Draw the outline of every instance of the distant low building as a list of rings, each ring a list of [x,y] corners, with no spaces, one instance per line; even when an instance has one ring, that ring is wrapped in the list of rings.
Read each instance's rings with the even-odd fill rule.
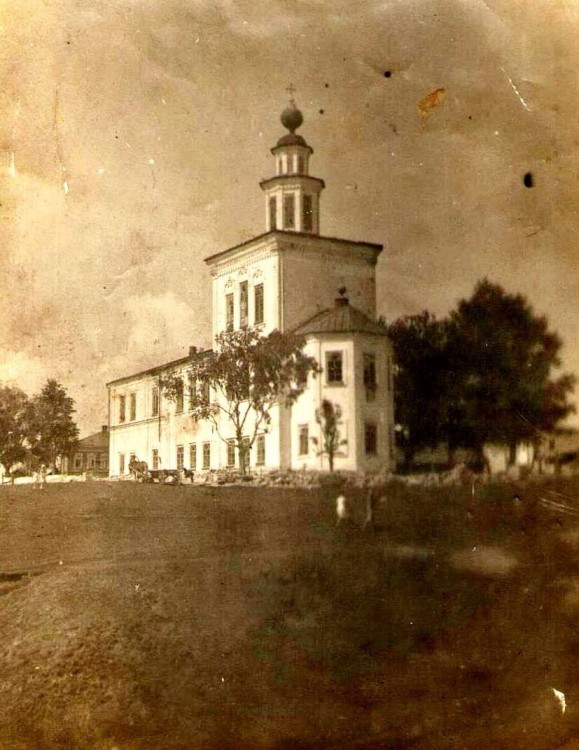
[[[107,476],[109,468],[109,435],[108,426],[104,425],[100,431],[85,437],[78,441],[76,449],[74,453],[67,457],[63,463],[62,472],[69,474],[81,474],[88,472],[98,475]]]

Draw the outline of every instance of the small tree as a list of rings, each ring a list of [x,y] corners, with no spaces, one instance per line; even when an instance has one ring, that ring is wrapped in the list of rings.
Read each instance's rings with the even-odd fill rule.
[[[75,411],[73,399],[68,396],[63,386],[53,379],[49,379],[39,394],[32,398],[28,408],[26,420],[27,438],[30,445],[32,454],[40,461],[50,464],[54,464],[58,456],[68,455],[75,447],[78,437],[78,429],[72,417]]]
[[[0,386],[0,462],[5,468],[8,473],[14,464],[23,460],[27,454],[27,450],[25,446],[26,433],[25,418],[29,403],[28,397],[20,388],[9,386]]]
[[[252,327],[223,332],[216,337],[216,349],[193,358],[185,375],[189,392],[191,416],[196,420],[211,420],[221,440],[228,443],[232,436],[222,433],[223,416],[232,428],[242,474],[246,473],[249,455],[258,433],[268,431],[271,421],[271,410],[276,404],[292,405],[304,390],[309,372],[316,373],[320,371],[316,361],[302,351],[305,341],[300,337],[275,330],[265,337]],[[169,399],[175,400],[183,384],[183,374],[176,373],[162,380],[163,390]]]
[[[320,425],[322,434],[320,447],[320,442],[317,437],[312,437],[312,441],[317,449],[317,455],[327,455],[328,459],[330,472],[334,471],[334,458],[340,447],[347,444],[347,440],[341,439],[341,435],[339,426],[342,414],[341,407],[325,398],[315,414],[316,422]]]

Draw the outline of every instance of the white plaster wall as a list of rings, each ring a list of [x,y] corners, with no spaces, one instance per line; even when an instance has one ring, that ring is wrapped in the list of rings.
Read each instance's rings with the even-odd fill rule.
[[[255,320],[254,293],[253,289],[256,284],[264,284],[264,323],[262,329],[265,334],[279,327],[279,259],[276,253],[272,253],[255,261],[235,260],[214,268],[213,289],[214,308],[213,325],[213,341],[217,334],[225,330],[226,326],[226,296],[229,292],[234,294],[234,306],[235,310],[234,325],[235,330],[240,327],[240,282],[248,280],[249,298],[249,326],[253,325]]]
[[[291,330],[320,311],[333,307],[340,287],[345,285],[350,303],[374,320],[375,314],[375,267],[364,258],[354,252],[346,254],[339,252],[334,253],[329,249],[323,252],[304,249],[299,247],[299,238],[296,238],[295,247],[284,249],[282,257],[283,309],[283,330]]]

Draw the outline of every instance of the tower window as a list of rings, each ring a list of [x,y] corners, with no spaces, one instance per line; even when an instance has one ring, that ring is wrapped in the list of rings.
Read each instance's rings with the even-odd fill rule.
[[[369,422],[365,424],[365,451],[366,455],[377,455],[377,424]]]
[[[363,378],[366,394],[366,402],[374,402],[376,395],[376,358],[374,354],[364,353],[363,358]]]
[[[264,288],[263,284],[259,284],[254,286],[254,319],[255,325],[263,324],[264,320]]]
[[[307,194],[303,196],[303,227],[305,232],[309,232],[313,231],[313,205],[312,196]]]
[[[240,327],[245,328],[248,324],[248,281],[242,281],[240,284]]]
[[[227,331],[233,330],[234,324],[234,297],[232,293],[228,293],[230,294],[226,294],[225,300],[226,312],[226,327]]]
[[[342,352],[336,351],[338,352],[328,352],[326,355],[326,375],[328,384],[343,384],[343,363]]]
[[[277,229],[277,201],[275,195],[274,197],[270,197],[269,202],[269,228],[271,232]]]
[[[293,193],[288,195],[284,196],[284,229],[295,229],[295,197]]]
[[[300,174],[304,174],[304,160],[303,156],[299,156],[298,159],[298,173]]]

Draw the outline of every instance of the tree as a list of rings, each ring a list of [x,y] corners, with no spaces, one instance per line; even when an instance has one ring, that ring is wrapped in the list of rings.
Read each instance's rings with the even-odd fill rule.
[[[50,464],[54,464],[58,456],[63,456],[71,453],[77,443],[78,435],[78,429],[72,417],[75,411],[73,399],[68,396],[63,386],[53,379],[49,379],[39,394],[32,398],[27,411],[27,436],[32,453],[39,461]]]
[[[334,471],[334,458],[340,447],[347,444],[346,439],[341,439],[341,435],[339,426],[342,414],[341,407],[325,398],[315,414],[316,422],[320,425],[322,434],[321,445],[317,437],[312,437],[312,441],[318,449],[318,455],[327,455],[328,459],[330,472]]]
[[[457,419],[447,419],[447,430],[458,429],[457,440],[481,451],[484,443],[493,442],[509,446],[511,463],[514,459],[517,443],[523,440],[536,441],[541,433],[551,430],[575,408],[567,400],[575,385],[574,377],[567,374],[554,375],[560,364],[561,338],[549,329],[546,317],[536,315],[524,296],[506,293],[502,287],[485,279],[478,283],[471,298],[460,302],[450,317],[448,350],[449,362],[449,387],[450,402]]]
[[[216,349],[193,359],[185,375],[188,386],[191,415],[194,420],[210,419],[220,437],[226,444],[232,439],[230,433],[223,433],[223,417],[233,430],[241,471],[245,474],[251,449],[259,432],[268,432],[273,406],[280,404],[291,405],[305,389],[308,373],[320,372],[315,359],[303,353],[304,340],[294,335],[275,331],[264,337],[256,329],[250,327],[219,334],[216,338]],[[175,400],[183,386],[183,376],[177,372],[163,379],[162,386],[168,398]]]
[[[28,396],[20,388],[9,386],[0,386],[0,462],[8,473],[14,464],[22,461],[26,457],[27,451],[25,444],[26,434],[25,419],[29,402]]]
[[[419,314],[400,318],[389,327],[388,332],[393,345],[395,364],[394,390],[395,396],[395,421],[401,427],[398,433],[400,446],[404,452],[406,465],[410,464],[415,453],[424,447],[434,447],[446,438],[444,427],[446,420],[447,403],[446,399],[448,370],[448,323],[437,319],[426,310]]]

